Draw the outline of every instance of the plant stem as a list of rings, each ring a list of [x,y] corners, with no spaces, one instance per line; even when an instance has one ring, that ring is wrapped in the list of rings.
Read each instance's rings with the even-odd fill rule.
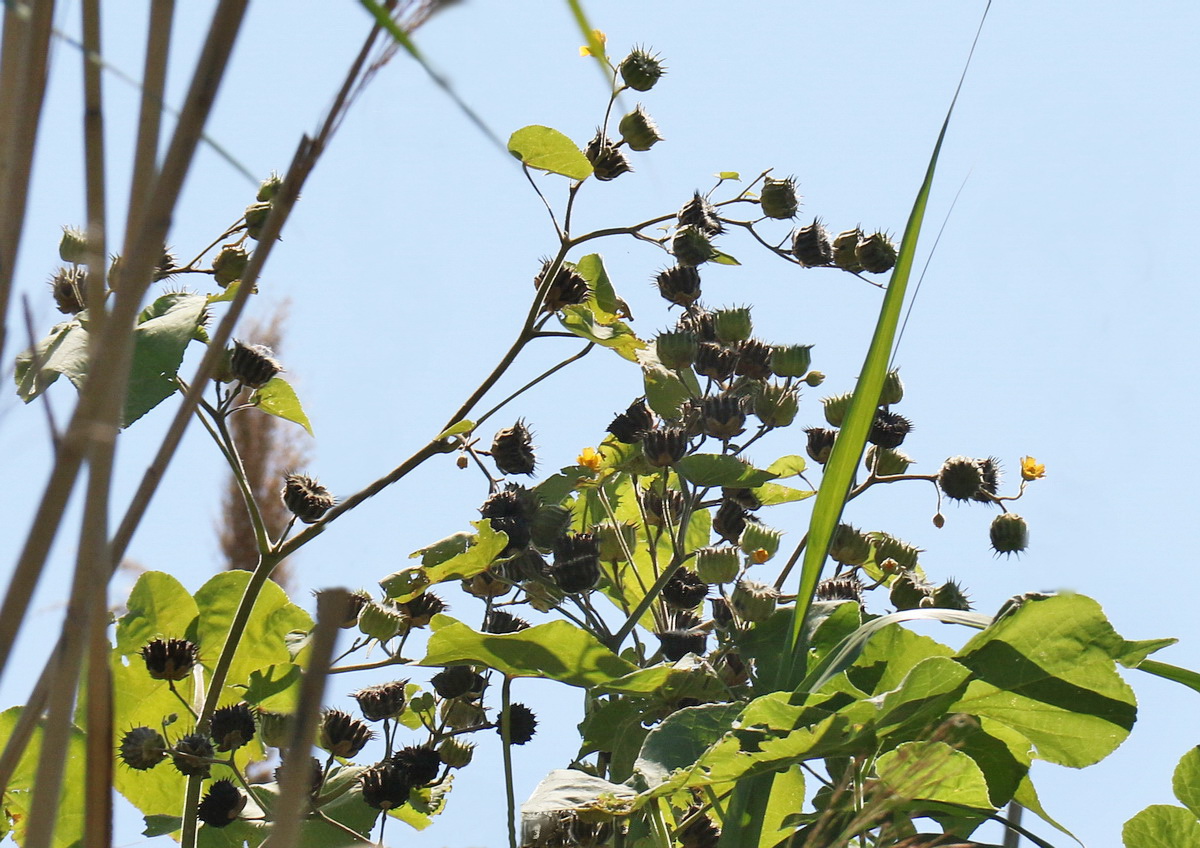
[[[515,804],[511,750],[512,746],[510,707],[510,693],[512,677],[505,675],[501,688],[502,708],[500,720],[500,727],[502,739],[507,811],[507,820],[509,848],[517,848]]]

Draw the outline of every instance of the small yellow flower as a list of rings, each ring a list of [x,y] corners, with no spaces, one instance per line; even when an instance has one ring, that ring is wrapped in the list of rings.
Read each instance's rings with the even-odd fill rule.
[[[1046,472],[1044,464],[1037,463],[1036,459],[1030,456],[1026,456],[1021,459],[1021,476],[1023,480],[1028,481],[1044,478]]]
[[[766,549],[758,548],[753,551],[750,557],[754,564],[761,564],[765,562],[770,558],[770,554]]]
[[[600,55],[603,56],[603,45],[606,44],[606,34],[600,30],[596,29],[592,31],[592,35],[601,46],[601,51]],[[579,48],[580,56],[585,57],[595,55],[589,45],[584,45]]]
[[[577,458],[577,464],[587,468],[594,472],[599,472],[603,457],[593,447],[585,447]]]

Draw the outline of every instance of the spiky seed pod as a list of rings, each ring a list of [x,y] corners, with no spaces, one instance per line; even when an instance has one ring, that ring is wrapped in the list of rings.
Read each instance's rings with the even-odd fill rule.
[[[633,171],[623,151],[618,148],[604,135],[602,130],[598,129],[596,134],[586,147],[584,153],[593,166],[593,172],[596,179],[603,181],[611,181],[622,174]]]
[[[761,558],[755,562],[764,562],[774,556],[778,551],[782,538],[783,532],[759,523],[751,521],[746,524],[739,541],[740,548],[748,557],[757,554]]]
[[[246,231],[250,238],[257,240],[261,237],[262,230],[271,211],[272,205],[268,202],[257,202],[247,207],[244,214]]]
[[[676,330],[682,332],[690,332],[695,336],[698,343],[716,342],[715,328],[712,313],[698,306],[690,309],[677,320]]]
[[[744,410],[742,397],[725,394],[704,398],[701,404],[700,430],[706,435],[725,441],[739,435],[745,431],[746,414]]]
[[[173,275],[178,268],[175,257],[165,245],[164,246],[155,270],[154,279],[157,281],[165,279]]]
[[[708,584],[721,584],[731,582],[735,579],[740,569],[740,560],[737,547],[732,546],[724,547],[709,547],[701,548],[696,551],[695,565],[697,574],[701,580]]]
[[[647,432],[642,439],[642,447],[645,458],[653,467],[667,467],[682,459],[688,448],[688,439],[687,434],[682,428],[675,426],[669,426]]]
[[[872,471],[878,476],[892,476],[906,473],[913,460],[900,450],[881,448],[871,444],[865,453],[864,464],[867,470]]]
[[[392,754],[389,760],[400,772],[401,778],[415,787],[425,786],[436,780],[442,764],[441,758],[436,750],[425,746],[409,746],[399,750]]]
[[[538,722],[534,713],[530,708],[520,703],[513,703],[509,705],[508,721],[510,742],[515,745],[523,745],[530,741],[535,734]],[[503,716],[497,720],[496,733],[503,734],[502,726]]]
[[[523,474],[532,476],[536,463],[532,442],[532,433],[522,420],[518,419],[511,427],[504,428],[496,433],[491,448],[491,455],[500,473],[507,475]]]
[[[704,601],[708,590],[708,584],[693,572],[684,568],[678,568],[663,588],[661,595],[663,602],[673,608],[683,610],[692,610]]]
[[[721,495],[722,499],[732,500],[736,502],[748,511],[754,511],[760,509],[763,505],[762,501],[755,495],[754,490],[746,488],[722,487]]]
[[[764,380],[772,376],[771,362],[772,347],[761,340],[755,339],[746,339],[734,345],[737,355],[735,373],[753,380]]]
[[[777,385],[768,385],[754,395],[754,413],[765,426],[773,428],[787,427],[792,424],[798,411],[799,395],[796,390]]]
[[[453,730],[465,730],[473,728],[478,729],[486,723],[486,713],[484,708],[473,702],[461,699],[448,699],[443,702],[439,712],[444,723]]]
[[[806,449],[807,454],[816,462],[823,465],[827,462],[837,436],[837,431],[825,428],[806,428],[804,432],[807,436]]]
[[[648,151],[655,144],[663,139],[658,127],[654,121],[641,104],[637,104],[635,110],[623,116],[619,123],[618,128],[623,140],[632,150],[641,152]]]
[[[281,495],[285,506],[301,521],[306,524],[312,524],[321,519],[336,503],[334,496],[313,477],[296,473],[290,473],[285,476],[284,485]]]
[[[636,47],[630,54],[623,59],[618,67],[619,72],[625,85],[635,90],[644,92],[650,90],[665,73],[666,69],[657,54],[653,54],[641,47]]]
[[[975,499],[982,502],[991,502],[998,491],[1001,477],[1001,469],[999,460],[993,456],[979,461],[979,465],[981,476],[980,490]]]
[[[772,372],[779,377],[802,377],[808,372],[811,365],[811,353],[812,345],[792,345],[790,346],[777,346],[772,348],[769,364]]]
[[[259,737],[264,745],[272,747],[282,747],[289,743],[294,721],[293,716],[272,712],[258,708],[256,710],[258,719]]]
[[[607,431],[624,444],[634,444],[642,440],[647,433],[655,427],[656,419],[642,399],[631,404],[624,412],[617,415],[607,427]]]
[[[645,512],[646,523],[652,527],[665,527],[676,524],[680,521],[684,505],[684,498],[681,492],[675,489],[667,489],[665,495],[656,491],[648,490],[644,493],[642,502]]]
[[[692,199],[681,208],[677,216],[678,226],[693,226],[710,236],[720,235],[724,230],[724,226],[720,220],[716,208],[696,190]]]
[[[479,510],[482,517],[490,520],[493,530],[505,532],[509,541],[501,555],[506,556],[524,549],[530,543],[532,530],[531,521],[537,510],[536,499],[530,495],[526,489],[518,487],[503,490],[495,493],[486,500]]]
[[[276,172],[272,172],[267,178],[262,181],[256,194],[256,200],[260,202],[271,202],[278,193],[282,186],[283,180],[282,176]]]
[[[711,312],[715,332],[718,342],[729,344],[742,341],[750,338],[752,331],[751,311],[749,307],[732,307],[715,310]]]
[[[721,829],[706,815],[695,815],[702,809],[697,805],[686,810],[682,818],[686,819],[695,816],[686,826],[680,829],[676,835],[682,848],[717,848],[721,833]]]
[[[569,594],[586,592],[594,589],[600,578],[599,555],[598,543],[594,536],[588,533],[566,534],[556,542],[554,549],[554,563],[551,569],[551,578],[562,591]]]
[[[701,294],[701,282],[699,272],[693,265],[677,264],[661,271],[656,275],[655,280],[660,295],[670,303],[686,307],[696,302]]]
[[[362,610],[372,599],[369,593],[361,589],[350,593],[345,617],[339,626],[343,629],[352,629],[356,627]],[[322,594],[322,590],[314,593],[318,598]]]
[[[798,211],[799,201],[796,191],[794,178],[776,179],[767,176],[760,194],[760,205],[765,216],[775,219],[793,219]]]
[[[732,625],[734,618],[732,609],[725,598],[709,598],[712,618],[715,624],[718,628],[725,629]]]
[[[803,267],[816,267],[827,266],[833,263],[834,253],[832,240],[828,231],[823,225],[819,218],[814,218],[813,223],[795,231],[792,244],[792,254]]]
[[[473,596],[484,600],[502,597],[514,590],[513,582],[498,577],[490,571],[486,570],[461,581],[462,590]]]
[[[429,625],[433,616],[443,612],[449,608],[443,599],[434,593],[426,591],[411,600],[396,604],[404,616],[406,626],[421,628]]]
[[[238,818],[247,801],[247,797],[228,779],[222,779],[214,782],[197,807],[197,817],[207,826],[219,828],[229,825]]]
[[[212,716],[209,734],[215,743],[216,751],[225,752],[235,750],[246,744],[255,736],[256,728],[254,716],[250,706],[243,701],[216,709]]]
[[[265,385],[283,369],[279,362],[273,358],[271,349],[262,345],[249,345],[235,339],[229,359],[230,370],[234,379],[238,380],[248,387],[257,389]]]
[[[408,680],[404,679],[366,687],[350,694],[355,699],[365,719],[375,722],[398,717],[404,711],[407,701],[407,690]]]
[[[833,427],[841,427],[852,400],[852,393],[845,393],[821,399],[825,420]]]
[[[893,449],[899,447],[913,428],[911,421],[903,416],[884,410],[877,410],[874,421],[868,435],[868,441],[883,448]]]
[[[963,590],[960,584],[951,579],[935,589],[932,597],[934,606],[938,608],[965,611],[970,611],[972,607],[969,597]]]
[[[909,573],[902,573],[893,581],[890,591],[890,601],[898,611],[930,607],[933,603],[934,588],[913,574]]]
[[[85,267],[60,268],[55,272],[50,281],[51,292],[57,308],[60,313],[74,315],[86,309],[87,272]]]
[[[214,757],[214,748],[208,737],[202,734],[190,734],[179,739],[170,750],[170,755],[174,766],[181,774],[188,776],[209,777],[211,764],[207,761]]]
[[[677,263],[682,266],[695,266],[703,264],[717,257],[717,251],[707,234],[696,226],[684,226],[677,229],[671,241],[671,252],[675,257]]]
[[[712,520],[712,529],[724,540],[734,545],[738,543],[747,523],[748,513],[741,505],[732,500],[723,500]]]
[[[900,403],[903,399],[904,395],[904,386],[899,374],[898,369],[892,369],[887,372],[881,393],[879,403],[883,406],[887,406]]]
[[[946,496],[954,500],[967,501],[975,499],[981,490],[982,480],[981,470],[976,460],[962,456],[947,459],[939,471],[937,477],[938,486]]]
[[[832,537],[829,553],[830,557],[842,565],[853,566],[861,565],[866,562],[870,555],[871,547],[871,541],[868,536],[849,524],[842,523],[836,527]]]
[[[59,245],[59,255],[63,262],[75,265],[82,265],[87,263],[87,232],[79,228],[64,226]]]
[[[778,592],[771,586],[760,582],[743,579],[738,582],[730,596],[729,602],[739,618],[746,622],[757,623],[764,621],[774,612],[778,601]]]
[[[696,631],[684,629],[669,629],[654,633],[660,643],[660,648],[664,657],[671,662],[677,662],[690,653],[701,657],[707,652],[707,635],[702,631]]]
[[[309,757],[310,780],[309,789],[309,795],[311,799],[315,799],[319,797],[324,781],[324,770],[320,762],[314,757]],[[277,784],[279,783],[283,770],[282,764],[274,769],[273,775]]]
[[[560,265],[547,291],[542,309],[546,312],[556,312],[566,306],[585,303],[592,292],[585,278],[573,267],[564,263]],[[540,271],[534,278],[534,288],[540,288],[552,263],[548,259],[543,261]]]
[[[149,727],[142,726],[133,728],[124,734],[118,749],[119,758],[127,766],[136,770],[148,770],[159,764],[167,756],[167,744],[161,733]]]
[[[565,533],[570,524],[571,518],[570,510],[560,504],[548,504],[537,509],[529,523],[529,536],[534,545],[541,549],[551,549],[558,538]],[[493,528],[496,529],[496,525],[493,521]]]
[[[529,622],[502,609],[492,608],[487,612],[483,626],[483,632],[495,634],[506,634],[518,632],[527,629],[531,626]]]
[[[735,351],[710,342],[704,342],[698,346],[693,368],[698,375],[712,379],[718,382],[724,382],[732,377],[738,362],[738,357]]]
[[[483,692],[486,680],[469,665],[455,665],[446,668],[431,678],[431,684],[439,696],[447,699],[458,698],[477,699]]]
[[[689,332],[662,332],[655,338],[655,347],[658,358],[664,367],[676,371],[691,367],[695,359],[698,345],[695,336]]]
[[[351,758],[357,755],[375,735],[366,723],[339,709],[328,709],[323,713],[319,731],[318,745],[335,756],[341,758]]]
[[[185,679],[191,674],[193,668],[199,660],[199,647],[188,639],[154,639],[142,648],[140,652],[149,675],[152,679],[177,681]]]
[[[1028,526],[1023,518],[1013,513],[1002,513],[993,520],[990,529],[990,536],[991,544],[996,554],[1010,555],[1024,551],[1028,545]]]
[[[863,234],[859,228],[840,232],[833,240],[833,263],[843,270],[856,273],[864,270],[857,256],[857,246]]]
[[[591,531],[597,540],[599,556],[602,562],[622,562],[627,560],[626,551],[632,551],[637,546],[638,528],[636,524],[630,523],[613,524],[612,522],[603,522],[592,526]]]
[[[881,564],[886,559],[893,559],[903,569],[910,570],[916,567],[921,550],[885,533],[874,532],[869,534],[875,549],[875,562]]]
[[[213,267],[214,277],[217,283],[225,287],[240,279],[244,273],[249,261],[249,253],[239,245],[224,245],[213,261]]]
[[[364,635],[382,642],[386,641],[406,631],[407,626],[406,617],[398,607],[389,602],[382,603],[370,602],[361,610],[358,620],[358,628]]]
[[[855,575],[844,575],[836,577],[827,578],[819,582],[816,589],[816,599],[824,601],[853,600],[861,606],[863,601],[862,593],[864,588],[862,582]]]
[[[885,233],[878,231],[868,236],[863,236],[858,242],[855,249],[855,255],[858,262],[865,271],[872,273],[884,273],[891,270],[895,266],[897,258],[897,251],[895,246]]]
[[[385,811],[402,806],[409,798],[412,787],[404,781],[398,769],[388,760],[368,768],[360,774],[359,783],[363,801],[372,808]]]
[[[450,768],[458,769],[469,765],[473,758],[473,752],[476,747],[474,743],[467,742],[458,737],[448,737],[442,741],[437,750],[442,762]]]

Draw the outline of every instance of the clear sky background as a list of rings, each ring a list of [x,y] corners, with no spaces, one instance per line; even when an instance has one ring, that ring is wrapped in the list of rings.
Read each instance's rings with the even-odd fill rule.
[[[999,2],[991,11],[946,141],[918,264],[949,214],[897,356],[909,392],[900,408],[917,426],[904,448],[930,473],[950,455],[1000,456],[1014,482],[1020,456],[1032,453],[1048,470],[1017,508],[1031,526],[1032,546],[1021,559],[993,559],[987,541],[988,511],[948,506],[946,528],[935,530],[929,486],[894,487],[854,502],[847,518],[915,542],[932,578],[958,577],[985,613],[1020,591],[1067,589],[1096,597],[1125,638],[1181,637],[1161,660],[1200,669],[1193,431],[1200,416],[1196,396],[1197,252],[1200,71],[1194,52],[1200,7],[1182,0],[1154,4]],[[384,474],[434,433],[508,346],[526,311],[539,258],[556,247],[545,212],[512,159],[498,152],[411,60],[399,55],[364,94],[314,174],[268,267],[250,314],[264,317],[286,299],[292,307],[282,359],[317,431],[309,470],[343,496]],[[901,233],[983,9],[982,2],[716,3],[604,0],[587,9],[617,58],[637,43],[661,51],[670,75],[641,98],[667,140],[634,160],[636,173],[582,190],[579,227],[623,225],[674,211],[718,171],[793,173],[804,196],[801,218]],[[607,93],[562,2],[469,0],[429,21],[416,40],[464,98],[502,138],[525,124],[550,124],[584,144],[601,118]],[[313,131],[370,23],[356,3],[263,2],[253,6],[208,132],[256,175],[286,167],[301,133]],[[851,389],[876,317],[881,292],[843,273],[786,265],[736,233],[720,243],[744,265],[704,272],[710,305],[755,304],[756,333],[772,343],[811,343],[827,384],[804,395],[801,425],[820,423],[819,397]],[[1171,803],[1170,770],[1198,742],[1195,693],[1136,672],[1125,674],[1140,698],[1139,725],[1113,757],[1083,773],[1038,764],[1033,771],[1045,807],[1091,848],[1119,845],[1121,824],[1148,803]],[[367,586],[405,564],[408,552],[467,526],[486,494],[484,480],[442,458],[344,518],[294,559],[296,601],[307,606],[309,588]],[[79,54],[57,43],[19,275],[41,330],[58,320],[46,291],[61,225],[83,223]],[[130,554],[143,567],[173,572],[194,590],[221,564],[216,534],[223,465],[198,428],[190,434]],[[601,350],[516,403],[495,425],[524,416],[537,432],[543,470],[569,464],[641,390],[638,370]],[[390,827],[390,842],[420,848],[496,848],[504,843],[499,738],[484,741],[475,765],[460,774],[445,817],[421,836]],[[0,517],[1,561],[14,559],[51,457],[41,409],[23,408],[10,390],[0,400],[0,470],[10,495]],[[255,188],[211,150],[202,148],[169,240],[189,258],[239,216]],[[575,752],[578,692],[520,682],[514,696],[538,710],[542,732],[518,753],[518,799]],[[645,243],[615,239],[598,246],[643,338],[674,322],[648,281],[665,258]],[[64,533],[19,650],[28,663],[0,685],[2,704],[20,703],[61,618],[74,542]],[[145,2],[108,5],[104,53],[127,74],[140,75]],[[126,185],[136,90],[107,78],[112,187]],[[170,416],[170,401],[122,437],[118,502],[131,491]],[[211,3],[180,3],[170,101],[180,103]],[[551,340],[520,361],[497,398],[578,347]],[[808,517],[801,507],[768,519],[798,540]],[[754,455],[802,452],[799,430]],[[123,813],[118,844],[141,844],[139,821]],[[474,623],[482,603],[453,596],[454,612]],[[78,3],[64,3],[58,26],[78,33]],[[73,399],[65,383],[50,394],[61,418]],[[543,179],[553,203],[563,202],[565,179]],[[332,682],[333,698],[377,679]],[[123,216],[124,189],[114,189],[109,214]],[[967,635],[943,626],[930,632],[951,643]],[[119,577],[111,597],[119,605],[130,581]],[[1069,841],[1034,823],[1056,845]]]

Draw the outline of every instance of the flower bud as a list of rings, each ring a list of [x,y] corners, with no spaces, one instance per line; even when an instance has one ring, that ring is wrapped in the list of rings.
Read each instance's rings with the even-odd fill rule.
[[[815,218],[812,224],[799,229],[793,234],[792,254],[802,266],[807,267],[827,266],[833,263],[833,244],[829,233],[819,219]]]
[[[803,377],[809,370],[811,363],[811,353],[812,345],[793,345],[789,346],[777,346],[772,349],[770,360],[770,368],[777,377]]]
[[[805,376],[804,380],[807,385],[814,388],[819,386],[825,381],[825,376],[823,372],[817,371],[811,371]]]
[[[59,255],[63,262],[75,265],[82,265],[88,262],[87,235],[83,229],[69,227],[63,227],[63,234],[60,240],[59,249]]]
[[[242,382],[245,386],[256,389],[264,386],[283,369],[279,362],[273,358],[273,353],[270,348],[262,345],[249,345],[235,339],[229,362],[231,372],[234,378]]]
[[[593,166],[593,172],[596,179],[603,181],[611,181],[622,174],[633,171],[625,154],[618,148],[598,129],[596,134],[584,150],[586,156]]]
[[[637,91],[649,91],[665,73],[665,68],[662,64],[657,54],[653,54],[641,47],[637,47],[621,61],[618,70],[625,85]]]
[[[648,151],[656,142],[663,140],[658,128],[651,117],[647,114],[642,105],[638,104],[635,110],[625,115],[619,123],[619,131],[623,139],[632,150],[641,152]]]
[[[872,445],[867,448],[865,456],[864,465],[868,471],[872,471],[878,476],[891,476],[904,474],[913,461],[910,457],[898,450],[882,448]]]
[[[772,587],[763,583],[743,579],[738,582],[730,596],[729,603],[739,618],[746,622],[757,623],[764,621],[774,613],[778,600],[778,592]]]
[[[217,283],[224,287],[229,286],[232,282],[240,280],[248,264],[249,255],[245,249],[239,245],[225,245],[214,259],[213,264],[214,277]]]
[[[777,179],[766,177],[764,185],[760,194],[760,205],[765,216],[775,219],[790,219],[796,216],[798,208],[798,199],[793,178]]]
[[[334,506],[336,501],[333,495],[313,477],[296,473],[290,473],[285,476],[285,483],[281,495],[285,506],[304,524],[313,524],[321,518]]]
[[[501,430],[495,435],[491,448],[491,454],[497,468],[502,474],[509,475],[519,474],[532,475],[536,464],[536,460],[532,443],[532,433],[520,418],[512,426]]]
[[[694,361],[697,351],[697,341],[694,335],[688,332],[665,332],[658,335],[655,340],[655,345],[658,358],[662,365],[671,370],[680,370],[690,367]]]
[[[872,273],[884,273],[891,270],[895,266],[897,258],[896,248],[886,234],[877,231],[871,235],[860,238],[855,249],[855,254],[857,261],[865,271]]]
[[[832,537],[829,556],[837,562],[847,566],[856,566],[864,564],[869,557],[871,549],[871,542],[868,536],[852,526],[842,523],[837,526]]]
[[[717,251],[707,235],[696,226],[684,226],[677,229],[671,241],[671,252],[675,257],[677,264],[684,266],[698,266],[713,259],[717,256]]]
[[[767,385],[754,396],[754,413],[764,425],[774,428],[785,427],[791,425],[798,411],[799,395],[794,389],[787,389],[783,386]]]
[[[737,548],[732,546],[724,547],[709,547],[701,548],[696,551],[695,565],[698,576],[707,584],[720,584],[732,582],[736,578],[740,568],[740,563]]]
[[[712,315],[717,341],[728,344],[728,343],[739,342],[750,338],[752,331],[752,325],[749,307],[714,309]]]
[[[862,271],[863,267],[857,257],[857,245],[863,235],[860,229],[856,228],[839,233],[833,241],[833,263],[843,270],[856,273]]]
[[[990,529],[990,538],[992,546],[996,553],[1008,555],[1024,551],[1028,545],[1028,528],[1024,518],[1012,513],[1002,513],[993,520]]]

